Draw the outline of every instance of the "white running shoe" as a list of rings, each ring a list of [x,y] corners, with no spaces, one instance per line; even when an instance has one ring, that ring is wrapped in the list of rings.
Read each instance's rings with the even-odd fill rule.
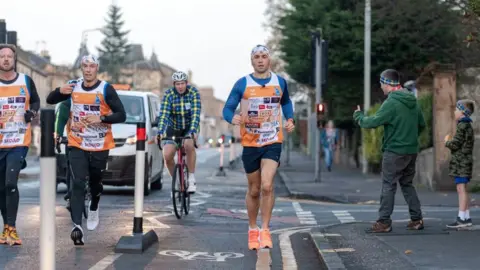
[[[88,210],[87,229],[91,231],[94,230],[95,230],[99,223],[99,206],[96,211],[94,211],[90,210],[90,207],[91,201],[88,208]]]
[[[193,174],[190,174],[188,180],[188,185],[189,183],[188,187],[187,192],[191,193],[195,193],[196,191],[196,182],[195,178]]]

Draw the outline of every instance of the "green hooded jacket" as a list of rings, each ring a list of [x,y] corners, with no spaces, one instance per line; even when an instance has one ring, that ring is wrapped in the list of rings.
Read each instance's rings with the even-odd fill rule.
[[[67,123],[69,119],[70,113],[70,106],[71,102],[69,98],[68,100],[59,103],[58,107],[56,111],[55,128],[55,132],[56,132],[58,136],[63,136],[64,130]]]
[[[387,151],[402,155],[407,154],[415,154],[419,152],[419,143],[418,138],[420,134],[426,126],[424,118],[421,110],[414,95],[406,89],[390,92],[387,98],[377,112],[372,116],[366,117],[362,111],[355,112],[353,117],[361,128],[376,128],[380,126],[384,126],[384,134],[382,146],[382,152]]]

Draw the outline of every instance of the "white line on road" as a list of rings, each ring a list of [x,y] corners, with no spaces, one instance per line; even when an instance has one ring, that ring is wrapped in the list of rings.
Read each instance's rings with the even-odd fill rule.
[[[122,254],[118,253],[119,254],[111,254],[105,257],[96,264],[90,268],[88,269],[91,270],[102,270],[106,269],[111,265],[115,262],[114,261],[118,259]]]
[[[292,205],[301,224],[303,224],[316,225],[317,223],[314,216],[311,211],[303,211],[302,207],[301,207],[300,203],[296,202],[292,202]]]
[[[352,217],[348,211],[332,211],[332,212],[337,218],[342,223],[346,223],[355,222],[355,218],[353,216]]]
[[[305,228],[307,229],[303,229],[288,231],[284,232],[279,235],[279,244],[281,251],[283,267],[284,270],[297,270],[298,268],[295,258],[294,252],[291,244],[290,237],[293,234],[298,233],[296,232],[308,231],[311,229],[309,228]]]

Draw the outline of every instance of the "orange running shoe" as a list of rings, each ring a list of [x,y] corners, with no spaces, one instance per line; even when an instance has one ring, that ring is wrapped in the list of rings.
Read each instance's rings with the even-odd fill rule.
[[[258,228],[256,229],[249,229],[248,234],[248,248],[251,250],[258,250],[260,245],[259,240],[259,230]]]
[[[8,225],[4,225],[4,229],[2,233],[0,235],[0,244],[6,244],[7,238],[9,231],[9,229]]]
[[[18,235],[15,227],[10,227],[9,230],[9,232],[7,236],[7,244],[11,245],[9,246],[18,245],[22,245],[22,241],[19,237]]]
[[[269,229],[262,229],[260,232],[260,248],[272,248],[273,246],[271,236]]]

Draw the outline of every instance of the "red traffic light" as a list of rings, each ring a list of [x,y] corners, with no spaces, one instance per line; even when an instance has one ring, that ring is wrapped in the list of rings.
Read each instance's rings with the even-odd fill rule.
[[[317,104],[317,113],[323,113],[325,108],[324,104]]]

